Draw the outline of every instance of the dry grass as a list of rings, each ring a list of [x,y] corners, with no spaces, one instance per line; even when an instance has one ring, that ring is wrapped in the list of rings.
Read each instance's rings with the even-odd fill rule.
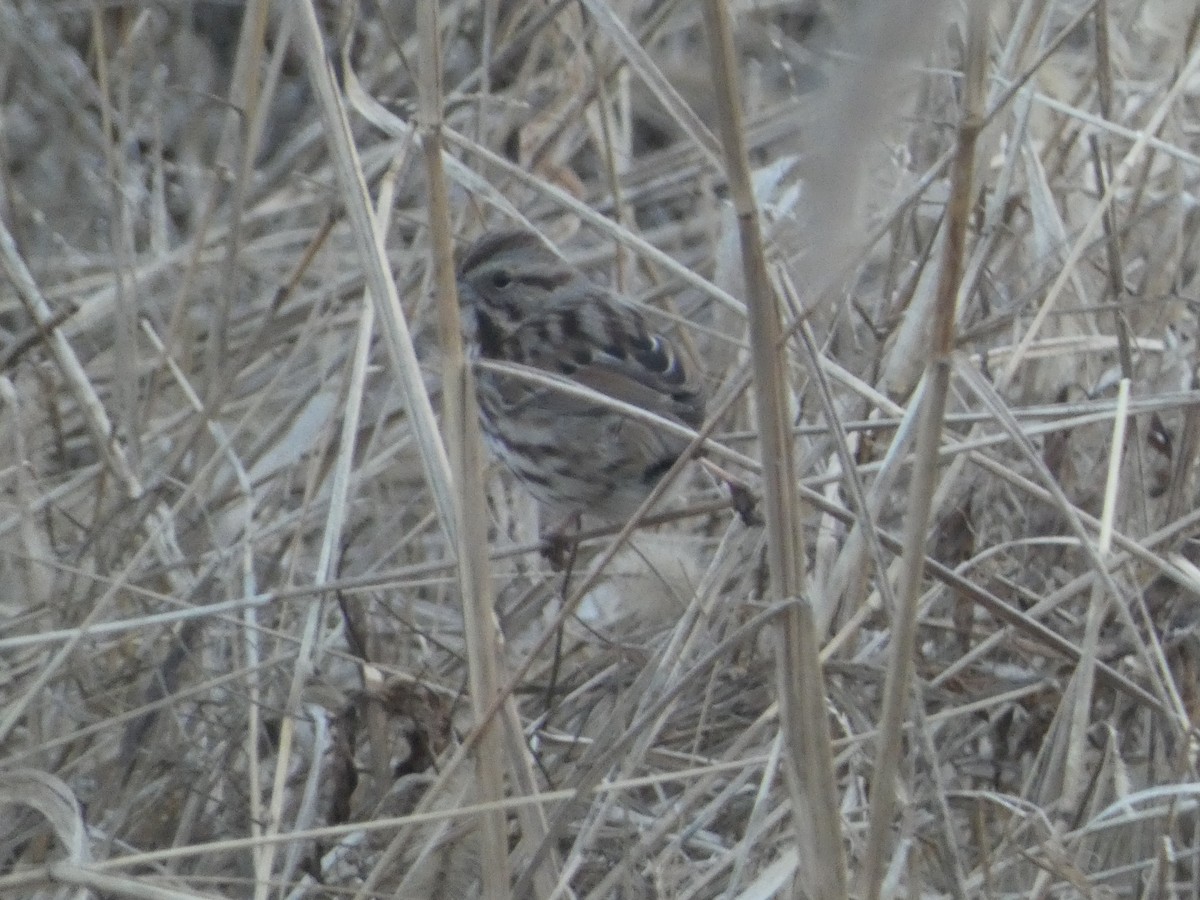
[[[0,421],[0,896],[225,897],[674,897],[861,896],[1200,897],[1194,721],[1198,713],[1197,571],[1196,193],[1200,180],[1200,44],[1194,3],[993,0],[977,42],[983,89],[967,90],[968,16],[948,4],[733,3],[740,108],[720,100],[700,3],[439,3],[441,84],[409,3],[339,5],[253,3],[240,24],[225,5],[0,1]],[[739,521],[723,488],[693,465],[647,527],[589,533],[569,574],[552,573],[537,551],[537,509],[496,470],[470,492],[474,459],[444,282],[450,246],[512,218],[540,228],[578,262],[636,297],[703,360],[713,397],[706,455],[767,494],[765,528]],[[781,313],[782,343],[747,320],[766,298]],[[807,675],[804,648],[819,648],[824,680]],[[737,146],[744,145],[753,192],[738,177]],[[805,724],[824,703],[829,735]]]

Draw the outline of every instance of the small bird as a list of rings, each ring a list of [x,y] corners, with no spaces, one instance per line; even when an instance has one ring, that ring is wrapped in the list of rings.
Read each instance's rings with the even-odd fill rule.
[[[706,397],[702,382],[666,337],[651,330],[638,309],[616,293],[596,283],[557,255],[530,231],[506,230],[487,233],[466,250],[459,267],[458,283],[465,341],[472,358],[518,364],[551,374],[695,429],[703,420]],[[687,447],[687,438],[593,401],[521,377],[483,369],[477,370],[477,394],[483,432],[493,452],[535,498],[565,520],[589,513],[611,523],[626,521]]]

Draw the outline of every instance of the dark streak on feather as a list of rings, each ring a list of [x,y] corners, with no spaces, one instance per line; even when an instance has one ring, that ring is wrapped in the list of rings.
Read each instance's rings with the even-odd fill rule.
[[[578,313],[572,309],[565,309],[560,312],[559,320],[564,338],[573,339],[582,337],[582,335]]]
[[[657,337],[652,340],[644,340],[634,343],[634,358],[648,370],[658,373],[665,373],[671,365],[671,358],[662,350],[662,341]]]
[[[627,357],[627,353],[624,347],[616,343],[612,343],[601,348],[604,353],[619,360],[625,360]]]
[[[678,458],[676,455],[672,457],[665,457],[653,463],[644,469],[642,475],[643,482],[649,485],[653,485],[659,481],[674,464]]]
[[[478,339],[481,352],[485,358],[495,359],[502,358],[504,346],[504,335],[490,316],[481,309],[476,309],[476,315]]]
[[[549,292],[560,288],[570,280],[571,274],[566,271],[544,273],[540,272],[520,273],[519,278],[522,283]]]

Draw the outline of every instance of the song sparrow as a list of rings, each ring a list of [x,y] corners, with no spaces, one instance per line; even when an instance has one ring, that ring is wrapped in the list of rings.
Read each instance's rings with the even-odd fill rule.
[[[508,230],[486,234],[467,250],[460,263],[458,281],[465,339],[472,357],[515,363],[542,370],[695,429],[704,419],[705,391],[668,339],[650,329],[638,308],[565,262],[531,232]],[[535,498],[562,516],[591,513],[611,522],[627,519],[688,445],[685,438],[602,405],[520,377],[482,369],[477,372],[477,392],[483,432],[494,453]]]

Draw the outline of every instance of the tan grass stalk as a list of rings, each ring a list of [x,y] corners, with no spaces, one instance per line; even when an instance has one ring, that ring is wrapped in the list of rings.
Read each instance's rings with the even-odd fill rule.
[[[113,336],[116,353],[114,394],[111,403],[121,433],[129,436],[131,457],[136,460],[140,454],[138,444],[142,432],[135,386],[138,355],[136,314],[139,301],[130,275],[135,241],[132,233],[134,214],[126,194],[117,187],[127,182],[126,153],[115,151],[129,138],[115,127],[114,120],[130,123],[131,53],[148,17],[143,12],[129,28],[116,55],[111,77],[108,63],[110,50],[106,45],[99,6],[94,7],[92,13],[92,31],[96,45],[96,79],[100,97],[101,126],[108,139],[104,144],[105,166],[110,185],[111,214],[109,218],[109,240],[112,251],[113,281],[119,300],[115,310]]]
[[[65,383],[79,405],[99,456],[117,478],[126,497],[134,499],[142,495],[142,485],[133,470],[123,446],[115,437],[111,421],[97,393],[71,345],[55,322],[50,309],[17,249],[16,241],[0,217],[0,266],[16,289],[31,319],[46,330],[45,338]],[[86,633],[87,625],[98,621],[119,593],[119,586],[152,552],[163,549],[154,540],[156,534],[170,534],[170,523],[161,521],[157,513],[148,528],[149,536],[139,547],[124,572],[92,606],[75,634],[64,643],[27,686],[21,697],[7,704],[4,715],[0,720],[0,744],[4,741],[42,690],[69,660]]]
[[[499,723],[488,720],[491,704],[502,688],[499,635],[493,608],[493,589],[487,550],[489,520],[473,374],[463,348],[454,263],[452,223],[443,164],[441,60],[438,5],[434,0],[422,0],[418,8],[419,58],[419,136],[426,163],[430,231],[433,256],[443,376],[444,430],[450,465],[457,524],[451,535],[458,561],[457,571],[463,612],[471,701],[477,728],[483,729],[475,749],[478,796],[486,804],[504,799],[503,743]],[[510,896],[507,822],[503,811],[494,808],[482,816],[477,829],[480,840],[479,875],[483,896],[497,899]]]
[[[457,541],[462,507],[454,487],[456,483],[441,440],[383,250],[383,239],[368,205],[366,188],[340,97],[325,55],[323,38],[310,2],[300,10],[299,31],[311,78],[320,99],[331,150],[348,215],[355,234],[398,383],[404,390],[429,484],[446,533]],[[480,835],[484,850],[481,877],[488,891],[499,898],[508,894],[506,829],[502,812],[486,813]],[[493,800],[503,796],[503,781],[499,753],[499,734],[487,740],[484,751],[478,756],[481,794]],[[479,590],[484,592],[485,604],[481,619],[473,609],[467,613],[468,633],[473,627],[486,628],[492,622],[485,559],[482,573],[460,554],[466,595],[477,598]],[[471,669],[484,664],[483,677],[473,675],[473,696],[481,692],[486,703],[497,689],[494,642],[478,640],[472,648]],[[461,472],[480,465],[478,455],[467,456],[460,442],[458,460]],[[450,415],[461,421],[462,406]],[[441,240],[449,240],[443,226]],[[460,391],[469,388],[469,382],[460,385]],[[486,517],[477,517],[480,523],[486,523]]]
[[[999,421],[1009,429],[1018,448],[1032,465],[1043,483],[1052,503],[1062,513],[1084,556],[1091,565],[1095,577],[1103,583],[1110,596],[1121,597],[1123,593],[1110,570],[1110,566],[1100,556],[1090,532],[1103,530],[1103,524],[1092,517],[1086,517],[1070,502],[1028,439],[1024,437],[994,388],[972,369],[960,365],[959,371],[963,380],[990,409]],[[1156,636],[1151,630],[1145,638],[1126,603],[1117,603],[1114,611],[1125,632],[1125,636],[1144,666],[1144,675],[1149,681],[1151,691],[1164,710],[1170,710],[1173,728],[1186,729],[1187,716]],[[1150,619],[1143,607],[1140,611],[1144,620]],[[1112,531],[1112,540],[1116,543],[1117,533]]]
[[[912,478],[906,515],[899,608],[894,610],[889,663],[870,800],[867,842],[860,890],[868,900],[879,898],[885,873],[891,864],[887,847],[891,839],[904,725],[911,702],[919,602],[925,568],[925,549],[930,511],[937,482],[938,458],[947,393],[949,389],[962,264],[972,202],[976,143],[983,121],[984,76],[987,57],[987,6],[980,1],[969,5],[962,120],[959,127],[958,144],[950,175],[950,197],[947,204],[944,245],[939,276],[932,342],[926,367],[921,426],[917,434]]]
[[[1062,791],[1065,811],[1071,814],[1079,807],[1088,777],[1086,769],[1088,733],[1090,729],[1094,699],[1095,673],[1102,621],[1108,615],[1109,603],[1122,603],[1122,597],[1111,595],[1102,581],[1097,578],[1093,584],[1080,651],[1080,659],[1072,679],[1071,689],[1065,693],[1064,702],[1071,701],[1069,745],[1063,764]],[[1096,555],[1107,564],[1112,548],[1113,521],[1118,511],[1118,488],[1124,451],[1130,381],[1127,377],[1119,383],[1118,408],[1114,418],[1100,531],[1097,537]]]
[[[115,436],[112,422],[96,390],[73,348],[61,329],[32,274],[19,253],[16,241],[4,220],[0,216],[0,267],[14,287],[31,320],[44,330],[46,342],[67,387],[79,405],[97,452],[118,480],[126,497],[137,500],[142,494],[142,485],[133,469],[124,446]]]
[[[265,814],[262,808],[262,794],[263,777],[261,769],[262,715],[261,650],[258,605],[247,605],[241,611],[242,649],[245,656],[247,703],[245,743],[247,757],[248,793],[252,817],[251,833],[261,835]],[[169,372],[197,416],[204,416],[203,402],[149,323],[144,321],[142,329],[154,351],[162,358]],[[209,419],[206,424],[211,437],[235,475],[246,507],[253,492],[248,474],[236,454],[225,428],[217,420]],[[268,871],[267,848],[262,845],[251,848],[254,869],[266,879]],[[246,570],[252,570],[252,562],[243,554]],[[243,583],[243,591],[252,593],[252,585]],[[243,527],[246,534],[251,531],[248,524]],[[248,510],[246,518],[251,518]]]
[[[581,4],[591,15],[602,32],[610,38],[621,52],[624,62],[649,89],[689,137],[692,145],[704,153],[710,164],[719,167],[720,151],[716,138],[708,127],[681,97],[647,52],[642,44],[630,31],[606,0],[581,0]]]
[[[597,212],[585,203],[551,182],[538,178],[499,155],[447,127],[444,131],[446,142],[478,157],[504,174],[517,180],[527,187],[543,195],[558,207],[571,212],[589,225],[636,250],[637,254],[661,266],[668,272],[680,278],[683,283],[700,291],[740,314],[745,312],[744,304],[695,271],[676,260],[635,233],[628,230]]]
[[[1125,186],[1134,167],[1141,160],[1152,135],[1156,134],[1200,65],[1200,47],[1195,47],[1170,88],[1158,102],[1145,127],[1136,133],[1136,139],[1113,172],[1112,179],[1081,229],[1063,263],[1062,267],[1018,344],[1017,348],[996,378],[997,389],[1002,392],[1010,385],[1029,347],[1037,337],[1043,324],[1054,308],[1068,281],[1075,277],[1079,264],[1116,197],[1118,189]]]
[[[840,480],[850,495],[856,515],[855,525],[847,540],[847,546],[864,546],[876,572],[886,572],[888,567],[876,534],[876,522],[883,490],[879,485],[887,483],[888,478],[877,479],[875,493],[869,497],[863,486],[861,475],[855,463],[846,432],[840,420],[828,376],[821,365],[816,339],[808,322],[801,321],[797,334],[819,395],[824,413],[834,438],[834,445],[842,471]],[[822,591],[825,601],[817,611],[817,634],[824,638],[833,612],[834,598]],[[780,293],[796,302],[800,301],[795,288],[785,271],[779,274]],[[894,608],[895,600],[889,581],[885,578],[879,580],[879,591],[885,604]],[[859,550],[842,558],[857,562],[856,569],[862,571],[863,553]],[[843,572],[842,579],[848,579],[849,575]],[[906,442],[898,441],[893,444],[906,445]],[[835,597],[842,596],[839,590]]]
[[[255,130],[247,126],[259,120],[262,100],[260,78],[270,3],[265,0],[255,0],[246,4],[240,31],[229,100],[230,105],[226,113],[218,156],[219,163],[232,174],[232,191],[229,199],[230,227],[222,270],[223,285],[216,304],[216,315],[206,346],[208,386],[205,400],[212,406],[223,402],[232,373],[229,364],[229,331],[235,298],[239,295],[235,278],[242,251],[243,216],[257,148],[253,141]],[[215,182],[208,202],[215,203],[221,186]]]
[[[752,458],[729,448],[710,438],[702,438],[697,431],[669,420],[655,413],[605,395],[596,390],[542,370],[513,363],[482,360],[477,365],[479,369],[491,371],[515,377],[532,384],[536,384],[566,395],[585,399],[592,403],[618,411],[626,417],[651,423],[661,430],[698,443],[698,447],[706,452],[737,464],[751,471],[758,471],[760,463]]]
[[[770,637],[792,602],[769,584],[765,530],[733,520],[718,485],[692,477],[634,539],[589,527],[569,581],[544,571],[521,492],[502,472],[488,482],[498,614],[512,640],[511,662],[475,732],[456,534],[449,457],[423,469],[420,442],[444,432],[434,261],[416,84],[425,69],[415,3],[320,4],[322,49],[353,127],[353,147],[322,79],[305,80],[300,3],[237,3],[237,18],[208,15],[218,4],[0,2],[2,218],[14,246],[0,275],[0,681],[0,768],[30,767],[57,778],[89,808],[83,862],[42,818],[1,840],[0,895],[225,896],[418,896],[480,894],[478,822],[506,821],[510,896],[607,900],[619,895],[705,900],[797,895],[807,886],[783,767],[793,763],[776,696]],[[882,861],[888,897],[1159,896],[1195,880],[1195,610],[1200,572],[1187,558],[1197,529],[1198,341],[1200,142],[1189,119],[1200,5],[1172,0],[988,0],[989,66],[968,240],[958,281],[957,332],[916,614],[917,644],[896,785],[902,792]],[[732,1],[747,147],[785,336],[778,347],[794,397],[792,476],[812,545],[804,597],[830,625],[818,631],[848,869],[857,877],[867,856],[869,792],[890,782],[872,757],[896,732],[879,717],[902,573],[907,479],[933,379],[922,379],[948,227],[947,201],[963,95],[958,48],[966,3],[925,0],[864,4]],[[694,347],[711,392],[702,453],[761,484],[738,240],[705,49],[702,2],[439,0],[445,180],[468,219],[582,233],[572,260],[641,303],[649,319]],[[506,799],[480,803],[475,759],[500,725]],[[421,360],[405,374],[404,350],[375,287],[390,274]],[[1116,503],[1100,499],[1115,415],[1131,417]],[[344,212],[357,178],[371,187],[368,214]],[[432,397],[437,420],[401,395],[407,383]],[[108,441],[144,490],[133,501]],[[1115,413],[1118,377],[1131,378],[1128,412]],[[558,669],[545,646],[566,623]]]
[[[454,526],[453,488],[448,462],[395,285],[391,278],[383,243],[371,213],[366,185],[340,94],[325,54],[324,39],[310,0],[306,0],[298,9],[297,31],[325,127],[331,158],[342,193],[341,197],[365,272],[380,324],[380,331],[396,381],[404,395],[428,484],[445,531],[451,533]]]
[[[540,654],[550,646],[556,634],[575,613],[589,591],[598,583],[605,568],[629,539],[646,513],[659,499],[689,463],[694,449],[700,445],[715,426],[721,414],[718,409],[693,440],[693,445],[679,457],[592,564],[589,573],[574,584],[572,592],[565,600],[558,614],[547,626],[528,651],[525,661],[513,671],[511,681],[513,685],[521,683]],[[571,801],[577,801],[600,784],[614,758],[615,750],[604,747],[581,762],[584,774],[576,778]],[[548,819],[548,838],[560,835],[567,825],[571,804],[563,802]],[[554,849],[547,839],[532,857],[531,865],[536,866]],[[517,882],[516,893],[519,897],[527,888],[528,873]],[[621,747],[620,742],[613,741],[611,748]]]
[[[31,887],[38,885],[49,888],[55,885],[72,886],[79,889],[79,893],[71,895],[82,900],[86,897],[99,896],[126,898],[133,900],[216,900],[217,895],[177,889],[149,883],[145,876],[117,876],[105,874],[73,863],[60,861],[47,865],[43,879],[21,881],[20,886]]]
[[[784,774],[790,795],[805,895],[833,899],[845,895],[847,874],[843,852],[840,814],[836,796],[824,685],[812,606],[804,597],[804,543],[799,527],[800,508],[795,488],[792,436],[789,424],[789,386],[785,371],[779,303],[768,275],[760,219],[745,146],[740,95],[740,81],[729,11],[724,0],[706,0],[704,12],[725,168],[738,221],[756,391],[756,419],[763,462],[763,502],[772,593],[775,600],[797,599],[786,607],[778,632],[776,675],[781,727],[785,735]]]

